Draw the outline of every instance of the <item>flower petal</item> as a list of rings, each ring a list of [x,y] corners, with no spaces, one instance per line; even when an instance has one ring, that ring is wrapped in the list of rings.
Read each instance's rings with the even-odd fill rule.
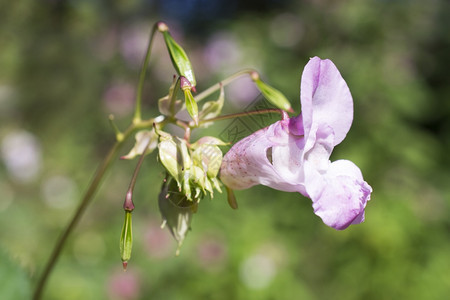
[[[303,181],[298,178],[303,176],[300,166],[301,148],[296,144],[302,144],[299,140],[304,138],[294,136],[289,133],[289,118],[275,123],[266,128],[262,129],[243,139],[234,145],[223,158],[220,174],[220,178],[225,185],[232,189],[245,189],[260,183],[278,190],[292,192],[294,191],[305,192]]]
[[[305,163],[305,174],[307,191],[313,202],[314,211],[323,221],[327,225],[338,230],[342,230],[353,224],[361,223],[364,219],[364,211],[367,201],[369,201],[372,188],[364,181],[360,170],[355,164],[347,160],[339,160],[332,163],[326,174],[323,175],[318,172],[314,165],[307,161]]]
[[[305,67],[302,75],[301,84],[301,101],[303,122],[305,133],[307,140],[304,151],[308,151],[314,144],[314,134],[320,124],[325,124],[332,128],[334,135],[334,146],[340,143],[345,137],[351,125],[353,118],[353,102],[351,94],[345,81],[332,61],[328,60],[322,60],[318,57],[313,57]]]

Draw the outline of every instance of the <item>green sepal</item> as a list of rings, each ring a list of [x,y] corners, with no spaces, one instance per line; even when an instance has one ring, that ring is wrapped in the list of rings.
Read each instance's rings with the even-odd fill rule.
[[[132,245],[132,214],[130,211],[126,211],[125,214],[125,218],[121,234],[120,241],[120,251],[121,259],[123,262],[127,262],[131,257]]]
[[[168,31],[162,32],[165,42],[168,49],[171,60],[175,69],[179,75],[187,78],[190,82],[193,87],[197,86],[196,85],[196,81],[192,66],[189,59],[187,55],[183,49],[173,38]]]
[[[144,151],[146,146],[148,145],[147,152],[146,150],[146,155],[150,154],[157,146],[158,144],[158,136],[155,132],[154,130],[142,130],[138,132],[137,132],[135,136],[136,141],[134,146],[127,155],[121,157],[121,159],[132,159],[139,155],[141,155]]]
[[[179,79],[178,81],[174,75],[174,78],[172,85],[170,86],[168,95],[158,100],[158,107],[161,114],[168,116],[172,116],[172,117],[182,109],[183,104],[181,100],[176,100],[178,88],[176,88],[179,84]]]
[[[287,111],[292,111],[292,108],[290,103],[286,97],[278,90],[270,86],[262,81],[258,78],[254,79],[253,79],[256,85],[265,98],[272,104],[278,108]]]
[[[207,144],[207,145],[214,146],[212,145],[221,146],[225,146],[231,144],[223,141],[218,138],[210,136],[204,136],[195,142],[191,144],[191,148],[194,149],[198,148],[199,146]]]
[[[238,207],[238,206],[235,195],[234,194],[233,190],[226,186],[225,186],[227,193],[227,200],[229,204],[232,209],[237,209]]]

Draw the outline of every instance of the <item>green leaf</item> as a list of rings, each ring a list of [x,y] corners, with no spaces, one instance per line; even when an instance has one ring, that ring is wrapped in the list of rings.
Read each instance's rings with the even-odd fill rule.
[[[291,105],[289,101],[287,99],[281,92],[265,83],[258,78],[257,79],[253,79],[256,85],[263,95],[270,103],[274,105],[278,108],[287,111],[292,111]]]
[[[193,87],[197,86],[196,85],[196,81],[192,66],[189,59],[187,55],[183,49],[172,37],[168,31],[161,32],[162,33],[172,61],[174,67],[178,74],[187,78],[190,82]]]

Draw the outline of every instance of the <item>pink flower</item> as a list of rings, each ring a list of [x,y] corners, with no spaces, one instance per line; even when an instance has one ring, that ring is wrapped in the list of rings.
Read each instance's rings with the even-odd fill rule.
[[[352,161],[340,160],[331,163],[329,158],[334,147],[344,139],[353,122],[353,100],[347,85],[334,64],[330,61],[314,57],[306,64],[301,81],[301,99],[302,113],[294,118],[286,118],[258,131],[236,143],[223,158],[220,176],[223,183],[232,189],[245,189],[257,184],[262,184],[281,191],[298,192],[312,199],[314,211],[322,219],[325,224],[341,231],[350,225],[363,222],[366,203],[370,200],[372,189],[363,179],[360,169]]]

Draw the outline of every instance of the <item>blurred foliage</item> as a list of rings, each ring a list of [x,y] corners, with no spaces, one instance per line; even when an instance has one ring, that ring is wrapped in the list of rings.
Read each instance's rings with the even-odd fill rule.
[[[5,0],[0,2],[0,135],[2,158],[0,162],[0,283],[1,299],[25,299],[30,285],[24,273],[35,283],[62,228],[70,218],[98,163],[113,142],[114,134],[107,121],[108,114],[114,113],[119,126],[125,126],[131,117],[136,84],[151,25],[161,18],[167,22],[176,40],[185,48],[193,63],[200,91],[228,75],[245,67],[253,67],[260,71],[263,79],[287,95],[294,108],[299,111],[299,82],[303,67],[311,56],[333,59],[348,84],[355,100],[355,120],[346,140],[335,151],[332,159],[347,158],[358,164],[375,191],[366,211],[366,222],[341,232],[326,227],[313,213],[310,201],[298,194],[281,193],[262,186],[236,193],[240,209],[234,211],[229,208],[224,194],[201,203],[179,257],[174,257],[176,245],[168,232],[159,229],[160,218],[156,202],[163,176],[154,154],[148,157],[137,183],[133,255],[126,273],[122,272],[118,246],[123,215],[122,202],[135,163],[118,160],[67,245],[45,291],[45,299],[416,299],[445,299],[450,293],[450,158],[450,80],[448,71],[450,47],[449,22],[450,4],[446,0],[348,1],[315,0],[305,1],[171,1]],[[155,42],[144,94],[144,117],[156,115],[157,100],[167,93],[174,72],[171,65],[160,35]],[[226,110],[233,111],[247,107],[256,96],[244,80],[226,89]],[[220,135],[230,123],[225,121],[207,129],[210,134]],[[30,154],[35,160],[24,166],[13,161]],[[251,118],[242,120],[253,129],[257,125]]]

